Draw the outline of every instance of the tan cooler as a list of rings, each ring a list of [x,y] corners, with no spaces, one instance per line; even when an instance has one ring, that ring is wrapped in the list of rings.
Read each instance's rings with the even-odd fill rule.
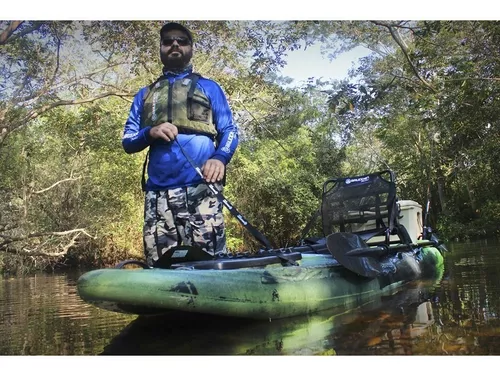
[[[423,229],[422,206],[416,202],[411,200],[399,200],[398,203],[400,210],[400,214],[399,223],[403,225],[407,230],[413,242],[415,244]],[[353,231],[364,231],[375,227],[375,220],[371,220],[363,224],[353,224]],[[368,240],[368,244],[380,242],[384,240],[384,236],[377,236]],[[398,241],[398,236],[391,236],[391,241]],[[357,216],[360,214],[356,212],[351,214]]]

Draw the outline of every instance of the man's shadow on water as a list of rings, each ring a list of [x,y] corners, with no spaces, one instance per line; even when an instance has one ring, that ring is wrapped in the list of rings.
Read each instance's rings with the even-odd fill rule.
[[[242,327],[261,324],[257,321],[226,318],[216,316],[196,314],[185,312],[171,312],[163,314],[140,316],[124,328],[104,349],[101,355],[203,355],[230,354],[234,352],[233,347],[238,345],[237,333]]]
[[[298,334],[309,325],[311,317],[307,316],[269,321],[242,319],[190,313],[174,312],[165,314],[150,316],[140,316],[121,331],[105,348],[101,355],[251,355],[281,355],[292,353],[296,348],[292,345],[284,346],[284,342],[290,342],[288,339]],[[312,316],[326,322],[324,330],[328,331],[334,321],[325,314]]]
[[[104,349],[101,355],[324,355],[334,355],[338,350],[342,354],[355,354],[364,352],[363,346],[372,342],[384,335],[384,331],[399,325],[403,330],[417,320],[418,311],[425,302],[431,305],[429,295],[421,285],[415,285],[390,296],[378,298],[362,307],[343,307],[342,309],[321,311],[312,315],[268,321],[232,318],[183,312],[171,312],[164,314],[145,316],[140,316],[121,331]],[[348,347],[345,346],[346,341],[352,344]],[[428,324],[433,325],[434,321],[429,320]]]

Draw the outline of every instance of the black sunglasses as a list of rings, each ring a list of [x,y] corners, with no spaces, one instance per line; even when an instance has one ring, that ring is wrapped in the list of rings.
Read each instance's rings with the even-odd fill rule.
[[[177,41],[178,45],[181,46],[187,46],[191,44],[189,39],[185,37],[167,37],[162,39],[162,45],[166,46],[170,46],[173,45],[174,41]]]

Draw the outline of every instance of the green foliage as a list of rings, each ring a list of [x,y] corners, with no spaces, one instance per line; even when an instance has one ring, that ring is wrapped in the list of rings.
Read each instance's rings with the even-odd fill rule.
[[[226,92],[240,130],[240,146],[229,167],[225,194],[256,227],[269,237],[274,246],[294,245],[320,200],[322,184],[328,177],[360,174],[390,168],[396,172],[400,197],[425,203],[430,192],[432,207],[431,225],[448,238],[498,234],[500,191],[500,135],[499,126],[500,28],[497,22],[477,21],[185,21],[195,36],[194,67],[198,72],[219,82]],[[121,134],[133,94],[162,73],[158,54],[160,21],[43,21],[23,23],[0,44],[0,252],[0,268],[21,272],[65,263],[106,266],[126,257],[142,257],[141,237],[143,201],[140,183],[144,153],[128,155],[121,148]],[[349,81],[327,82],[312,79],[301,88],[285,89],[279,84],[288,80],[277,73],[289,51],[319,42],[331,58],[360,44],[375,52],[363,59]],[[259,247],[234,218],[227,214],[228,247],[236,251]],[[84,228],[87,233],[56,235],[52,233]],[[33,256],[39,252],[63,253],[61,257]],[[0,20],[0,30],[4,31],[10,22]]]
[[[232,173],[228,189],[237,202],[239,210],[245,213],[250,213],[248,219],[265,233],[276,247],[284,247],[300,237],[300,233],[310,215],[317,207],[319,202],[313,193],[316,189],[310,176],[314,174],[313,170],[317,170],[314,163],[314,152],[307,137],[307,131],[303,129],[298,131],[297,135],[287,137],[284,141],[289,148],[293,150],[292,156],[277,146],[275,140],[265,140],[254,146],[251,155],[243,149],[232,163]],[[240,234],[250,241],[248,234]]]
[[[498,237],[500,234],[500,203],[490,201],[481,205],[473,219],[467,220],[461,219],[461,210],[455,210],[440,217],[439,224],[437,229],[443,239],[461,241],[478,239],[490,236],[494,236]]]
[[[243,144],[239,152],[231,163],[230,178],[228,186],[228,197],[234,198],[241,212],[250,213],[247,218],[267,236],[275,247],[283,247],[296,244],[311,215],[319,206],[323,181],[332,176],[337,176],[340,169],[341,158],[324,159],[326,155],[339,157],[341,154],[336,146],[330,144],[328,151],[318,146],[322,143],[324,148],[325,129],[318,127],[314,129],[303,126],[296,129],[294,133],[279,140],[273,139],[260,140]],[[245,238],[245,243],[239,245],[249,248],[253,242],[249,235],[228,225],[231,234]]]
[[[38,118],[37,124],[23,130],[7,140],[0,151],[3,161],[10,161],[0,165],[5,168],[1,175],[8,177],[2,183],[1,189],[5,192],[11,210],[0,222],[15,223],[17,227],[8,234],[18,236],[28,233],[66,231],[76,228],[83,228],[98,239],[100,259],[110,258],[109,253],[116,252],[116,248],[140,258],[140,228],[138,224],[142,214],[139,209],[142,205],[142,194],[139,183],[143,155],[129,156],[123,152],[120,142],[127,107],[116,100],[106,103],[83,106],[75,110],[55,110],[47,117]],[[44,251],[59,252],[64,243],[36,238],[17,246],[31,249],[43,246]],[[88,249],[90,245],[96,246],[96,242],[82,236],[73,248],[80,251]],[[13,155],[16,159],[7,159],[6,155]],[[76,257],[69,257],[66,261],[70,263]],[[110,262],[117,261],[115,257],[111,257]],[[47,263],[38,263],[46,268]]]
[[[377,154],[382,162],[397,172],[401,196],[423,202],[427,201],[427,187],[430,183],[434,211],[433,224],[449,234],[480,233],[492,234],[493,229],[482,213],[489,202],[497,202],[500,182],[498,171],[498,114],[498,84],[500,55],[494,46],[500,36],[497,22],[468,21],[394,22],[373,22],[378,26],[360,39],[368,41],[376,40],[378,35],[391,35],[388,52],[365,60],[358,72],[368,95],[361,96],[355,91],[338,90],[332,98],[341,103],[352,103],[354,108],[344,112],[336,109],[341,123],[347,126],[355,138],[372,139],[374,135],[381,143]]]

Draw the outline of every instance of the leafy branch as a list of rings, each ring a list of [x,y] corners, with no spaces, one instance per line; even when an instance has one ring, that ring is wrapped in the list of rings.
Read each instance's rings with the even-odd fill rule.
[[[33,31],[37,30],[42,26],[43,22],[34,22],[32,26],[21,31],[15,35],[13,35],[16,30],[22,25],[24,21],[11,21],[7,28],[2,32],[0,34],[0,45],[4,45],[22,37],[33,32]]]
[[[0,146],[8,135],[12,132],[23,127],[33,120],[49,110],[62,106],[76,105],[93,102],[97,100],[112,96],[115,96],[124,99],[134,96],[133,94],[126,92],[105,92],[91,97],[72,100],[62,100],[43,105],[28,112],[25,116],[10,124],[6,124],[0,127]]]
[[[418,70],[409,55],[408,47],[402,38],[397,28],[401,26],[398,24],[387,23],[378,21],[372,21],[375,25],[382,26],[388,29],[393,39],[400,48],[405,58],[414,74],[421,83],[425,84],[423,85],[435,93],[438,91],[431,85],[419,74]]]

